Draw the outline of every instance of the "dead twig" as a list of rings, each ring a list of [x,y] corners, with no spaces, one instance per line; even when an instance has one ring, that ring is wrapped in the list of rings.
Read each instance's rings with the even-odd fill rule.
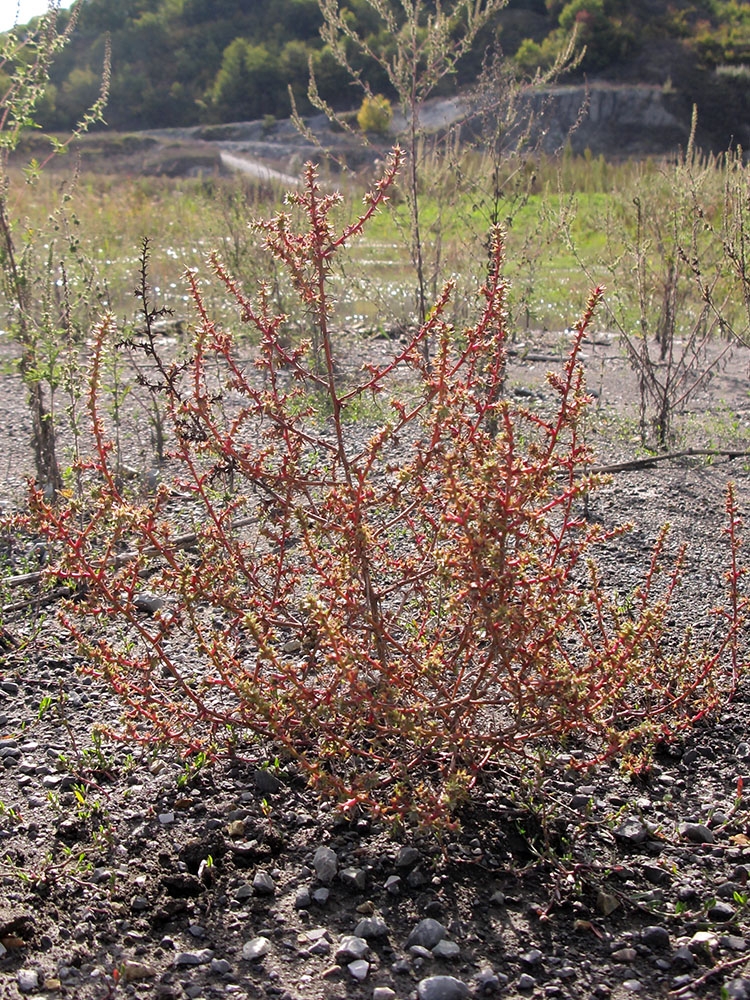
[[[750,457],[750,450],[707,449],[699,448],[688,448],[680,451],[662,453],[642,458],[606,465],[592,466],[585,471],[591,474],[601,474],[632,470],[649,467],[655,463],[673,459],[695,456],[704,456],[725,457],[731,459],[746,457]]]
[[[739,966],[750,961],[750,955],[745,954],[739,958],[718,963],[697,979],[691,981],[678,989],[671,991],[668,995],[671,997],[676,997],[683,996],[691,992],[698,986],[702,984],[712,977],[732,968]]]
[[[8,577],[2,580],[2,585],[9,588],[39,583],[46,577],[53,575],[54,571],[50,569],[46,569],[26,574]],[[140,550],[128,551],[117,554],[112,561],[112,565],[116,568],[125,564],[141,556],[153,556],[158,554],[160,550],[155,546],[149,546]],[[191,532],[176,537],[170,541],[170,546],[177,550],[186,548],[198,541],[200,534],[196,532]],[[232,521],[230,529],[236,529],[254,523],[257,519],[254,515]],[[39,603],[37,599],[31,603]],[[15,606],[11,606],[11,610],[15,610]]]

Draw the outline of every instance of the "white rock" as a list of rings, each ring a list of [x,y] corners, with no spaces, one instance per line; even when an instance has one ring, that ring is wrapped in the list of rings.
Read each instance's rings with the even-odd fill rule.
[[[133,982],[155,977],[158,971],[152,966],[133,960],[125,960],[122,965],[122,971],[123,979],[127,982]]]
[[[338,870],[338,860],[336,852],[325,846],[320,846],[316,851],[313,859],[313,863],[317,876],[322,883],[327,884],[331,882],[335,876]]]
[[[17,974],[17,981],[19,989],[22,993],[30,993],[36,990],[39,986],[39,976],[37,971],[33,969],[20,969]]]
[[[369,947],[365,939],[354,935],[348,935],[343,937],[336,951],[336,961],[340,964],[347,964],[351,962],[365,959],[369,952]]]
[[[369,963],[364,960],[356,960],[348,963],[347,968],[352,976],[359,981],[364,981],[367,977],[369,973]]]
[[[271,943],[267,938],[260,936],[249,941],[244,944],[242,950],[242,958],[248,961],[256,961],[268,954],[271,948]]]

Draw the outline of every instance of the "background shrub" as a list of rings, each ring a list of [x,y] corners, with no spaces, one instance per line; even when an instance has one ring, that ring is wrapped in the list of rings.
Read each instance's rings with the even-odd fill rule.
[[[361,131],[383,135],[388,132],[393,115],[390,101],[382,95],[365,96],[357,116],[357,121]]]

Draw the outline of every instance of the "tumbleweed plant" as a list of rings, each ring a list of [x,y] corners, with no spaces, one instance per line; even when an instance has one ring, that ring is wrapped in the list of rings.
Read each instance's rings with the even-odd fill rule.
[[[79,592],[64,621],[85,651],[88,671],[108,681],[124,703],[124,736],[150,745],[171,744],[187,756],[229,751],[263,761],[279,754],[343,807],[437,828],[450,821],[456,806],[496,761],[554,747],[571,734],[584,743],[590,760],[640,748],[687,725],[729,694],[742,667],[741,630],[748,602],[737,590],[711,649],[670,635],[670,603],[681,565],[667,571],[667,532],[662,533],[627,611],[609,597],[592,557],[613,533],[584,518],[584,496],[598,481],[584,472],[590,457],[579,428],[588,402],[577,352],[602,292],[592,293],[563,369],[547,379],[556,403],[543,413],[514,405],[502,395],[507,330],[502,233],[494,235],[492,269],[476,295],[474,322],[459,330],[446,321],[451,285],[445,287],[422,324],[385,362],[365,364],[357,377],[344,377],[332,335],[329,278],[333,259],[358,237],[387,197],[403,158],[397,147],[357,220],[339,232],[331,220],[339,196],[322,192],[311,164],[285,210],[262,224],[267,250],[286,270],[317,331],[324,363],[321,369],[308,344],[287,345],[284,316],[274,313],[266,287],[248,296],[215,254],[210,270],[261,341],[255,364],[238,362],[232,333],[212,321],[203,299],[204,278],[191,271],[185,276],[197,315],[189,365],[163,362],[161,388],[173,440],[174,479],[145,501],[130,498],[119,481],[101,399],[102,357],[117,334],[112,316],[103,317],[93,337],[89,400],[95,451],[83,471],[89,493],[53,505],[37,491],[30,516],[51,545],[51,574],[72,580]],[[346,415],[369,397],[381,397],[389,415],[379,426],[352,425]],[[733,500],[728,506],[736,558],[738,514]]]

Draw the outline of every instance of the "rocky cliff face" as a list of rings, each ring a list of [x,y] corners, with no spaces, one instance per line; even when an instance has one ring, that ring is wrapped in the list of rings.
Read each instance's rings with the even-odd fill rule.
[[[530,115],[534,121],[530,137],[532,145],[551,155],[569,144],[576,154],[588,149],[595,155],[616,158],[669,155],[686,146],[689,137],[692,109],[691,104],[664,86],[597,82],[590,85],[561,85],[533,90],[521,101],[516,117],[519,125],[504,136],[506,148],[513,145],[513,132],[526,136]],[[428,100],[421,115],[422,125],[429,131],[440,131],[465,119],[467,131],[479,134],[493,127],[492,111],[476,112],[466,96]],[[750,122],[738,122],[734,138],[746,147],[750,142]],[[698,145],[706,149],[714,146],[710,131],[698,129]],[[406,123],[396,115],[393,125],[396,131]]]
[[[619,85],[598,83],[591,86],[560,86],[535,92],[530,98],[530,105],[538,119],[542,149],[551,153],[569,141],[574,152],[581,153],[588,148],[595,155],[602,154],[610,158],[668,154],[687,144],[690,128],[690,110],[680,107],[677,101],[660,87],[644,85]]]

